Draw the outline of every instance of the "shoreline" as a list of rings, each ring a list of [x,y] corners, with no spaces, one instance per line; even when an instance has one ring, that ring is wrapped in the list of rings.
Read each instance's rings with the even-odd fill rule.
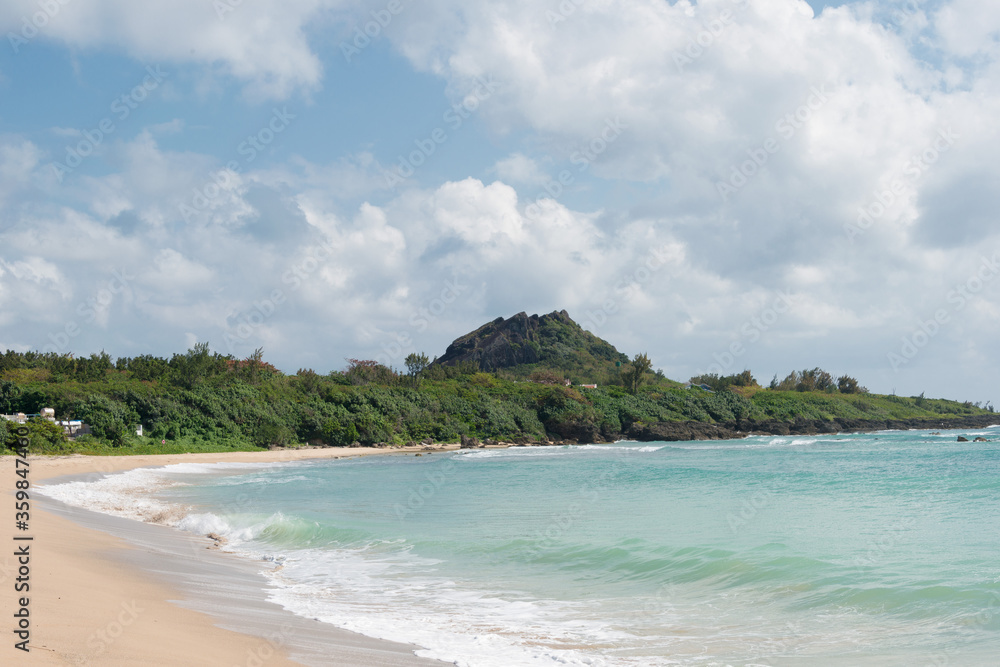
[[[131,664],[172,665],[209,664],[270,666],[325,664],[401,666],[449,664],[413,655],[419,647],[380,640],[298,616],[266,600],[267,593],[258,576],[264,565],[211,549],[212,540],[173,529],[68,506],[33,493],[31,513],[31,654],[14,650],[12,634],[0,649],[0,663],[51,665]],[[29,456],[32,483],[97,480],[108,474],[185,463],[266,463],[348,458],[379,455],[411,455],[458,450],[459,444],[397,448],[335,448],[127,456]],[[12,615],[17,598],[11,583],[18,567],[8,548],[0,558],[0,613]],[[0,484],[11,496],[14,486],[14,456],[0,456]],[[222,589],[204,590],[204,599],[198,600],[198,588],[228,577],[227,585],[243,588],[238,604]],[[923,428],[957,430],[1000,424],[999,416],[972,425],[938,422]],[[208,564],[191,580],[192,549],[205,554]],[[159,540],[182,548],[171,556],[148,547]],[[13,507],[3,530],[8,545],[14,544]],[[804,421],[785,425],[813,431],[815,424]],[[518,445],[491,443],[484,448],[497,449]],[[788,435],[828,434],[789,431]],[[905,422],[898,428],[864,430],[907,430]],[[733,440],[752,435],[742,431]],[[259,595],[247,596],[250,587]]]
[[[39,494],[32,494],[30,518],[30,572],[29,591],[18,594],[13,588],[19,567],[12,548],[5,548],[0,559],[0,614],[11,620],[21,596],[28,596],[30,616],[29,654],[14,648],[16,637],[7,629],[0,653],[0,664],[65,665],[137,664],[171,666],[206,664],[279,667],[300,665],[333,664],[404,667],[448,664],[413,655],[420,647],[379,640],[296,615],[269,601],[259,573],[263,565],[209,549],[213,541],[166,527],[121,518],[68,506]],[[458,446],[390,451],[372,448],[120,456],[29,456],[31,486],[62,478],[91,482],[111,473],[183,463],[262,463],[445,451]],[[0,457],[0,484],[12,504],[15,479],[13,455]],[[228,604],[211,606],[209,597],[199,598],[215,582]],[[16,545],[12,505],[3,530],[6,546]]]
[[[1000,413],[996,414],[948,418],[885,420],[846,419],[826,420],[800,418],[794,421],[780,421],[776,420],[756,421],[751,420],[716,423],[700,422],[661,422],[646,424],[633,424],[624,435],[629,439],[643,442],[660,441],[664,442],[742,439],[751,436],[804,436],[858,433],[870,433],[883,431],[980,429],[1000,424]]]

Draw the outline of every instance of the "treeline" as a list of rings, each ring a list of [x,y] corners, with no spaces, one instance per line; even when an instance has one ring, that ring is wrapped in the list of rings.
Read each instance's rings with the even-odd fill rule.
[[[736,398],[716,397],[630,395],[624,386],[605,387],[586,396],[577,389],[559,384],[512,380],[479,371],[474,363],[430,366],[425,355],[410,355],[405,374],[370,360],[349,359],[345,368],[322,375],[308,368],[287,376],[262,360],[261,350],[243,361],[211,352],[205,343],[169,359],[147,356],[111,360],[105,353],[77,359],[67,356],[9,352],[0,358],[0,412],[37,414],[44,407],[54,408],[58,419],[80,419],[91,426],[95,438],[82,437],[78,443],[98,442],[120,448],[134,447],[137,442],[236,442],[261,447],[285,446],[300,443],[341,446],[417,441],[456,442],[463,434],[479,438],[541,440],[550,437],[608,438],[618,436],[637,420],[732,419],[749,409]],[[646,355],[637,355],[635,364],[622,371],[631,391],[638,392],[646,378],[653,378]],[[59,449],[43,419],[32,425],[37,450]],[[144,437],[134,435],[142,424]]]
[[[596,389],[565,385],[558,370],[537,374],[534,381],[506,378],[503,373],[483,373],[472,362],[453,366],[430,365],[425,355],[411,355],[402,372],[368,360],[349,359],[343,369],[324,374],[306,368],[288,376],[264,361],[261,349],[243,360],[212,352],[207,344],[200,344],[185,353],[162,358],[147,355],[113,360],[105,353],[77,359],[67,355],[8,352],[0,356],[0,413],[39,413],[43,407],[55,408],[57,419],[79,419],[90,425],[94,433],[67,444],[59,429],[41,419],[31,425],[33,451],[167,451],[288,446],[303,443],[331,446],[402,444],[412,441],[456,442],[463,435],[484,439],[536,441],[551,438],[585,442],[617,440],[645,424],[674,421],[720,422],[777,419],[886,419],[981,414],[972,405],[934,399],[887,397],[866,394],[799,390],[762,390],[748,371],[727,378],[701,377],[718,391],[687,390],[651,371],[647,355],[639,355],[621,370],[622,385],[600,386]],[[9,425],[0,419],[0,443],[10,437]],[[819,373],[809,377],[825,382]],[[144,436],[135,435],[141,424]]]
[[[868,388],[859,385],[858,379],[845,375],[835,378],[828,372],[818,368],[793,371],[779,382],[776,374],[767,387],[772,390],[805,392],[818,391],[829,393],[858,394],[868,394]],[[759,388],[761,387],[748,369],[739,373],[727,376],[721,376],[715,373],[695,376],[690,379],[691,384],[709,386],[715,391],[721,391],[733,387]]]

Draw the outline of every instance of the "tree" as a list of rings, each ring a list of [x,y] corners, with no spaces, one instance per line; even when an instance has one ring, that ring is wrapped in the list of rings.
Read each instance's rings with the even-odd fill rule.
[[[5,380],[0,380],[0,413],[9,414],[16,412],[15,407],[19,407],[19,402],[23,391],[16,383]]]
[[[71,413],[90,426],[94,435],[109,442],[114,446],[122,446],[126,444],[129,436],[134,432],[135,426],[140,421],[138,415],[131,406],[103,395],[94,393],[90,395],[85,399],[74,404]]]
[[[848,394],[852,394],[859,393],[859,386],[858,382],[855,378],[845,375],[838,378],[837,381],[838,388],[841,393]]]
[[[343,373],[353,385],[366,385],[370,384],[391,385],[397,382],[398,377],[395,371],[373,360],[347,359],[349,366]]]
[[[744,369],[746,370],[732,376],[732,385],[742,387],[760,387],[757,381],[753,376],[749,369]]]
[[[295,435],[290,428],[273,418],[265,417],[260,420],[256,425],[251,436],[253,443],[257,446],[262,448],[279,447],[285,447],[293,442]]]
[[[143,355],[133,358],[119,358],[116,363],[117,370],[127,370],[135,380],[154,381],[160,380],[168,375],[170,370],[170,366],[167,360],[149,355]]]
[[[29,450],[36,453],[61,451],[67,440],[62,427],[46,419],[38,417],[31,417],[24,426],[28,429],[29,433],[26,437],[29,439]],[[11,427],[16,425],[9,425],[8,430],[13,431]]]
[[[804,368],[799,377],[799,382],[795,388],[798,391],[825,391],[832,390],[834,386],[834,381],[831,375],[827,372],[818,367],[809,370]]]
[[[564,385],[564,378],[551,370],[545,369],[540,369],[532,372],[528,377],[528,381],[540,384],[555,385]]]
[[[198,343],[184,355],[174,354],[169,363],[174,373],[177,384],[189,389],[193,388],[199,384],[216,370],[210,353],[209,344],[205,343]]]
[[[321,385],[321,378],[313,369],[302,369],[300,368],[296,375],[302,388],[305,393],[313,393],[317,391]]]
[[[628,392],[633,394],[637,393],[639,387],[645,379],[645,375],[651,368],[652,364],[646,353],[639,353],[634,357],[631,367],[622,375]]]
[[[430,361],[427,355],[423,353],[411,353],[405,358],[404,362],[415,387],[419,384],[419,377],[429,365]]]
[[[800,377],[797,371],[793,371],[777,385],[777,389],[781,391],[795,391],[800,383]]]
[[[705,385],[715,390],[721,389],[721,377],[716,373],[707,373],[697,376],[692,376],[688,381],[693,385]]]
[[[330,419],[325,422],[322,427],[322,435],[323,439],[328,445],[342,447],[349,446],[360,439],[358,431],[348,412],[345,411],[336,418]]]
[[[715,391],[722,391],[732,386],[741,387],[755,387],[759,386],[756,380],[748,369],[746,369],[740,373],[727,376],[720,376],[715,373],[704,374],[690,378],[690,383],[694,385],[706,385]]]
[[[264,368],[263,355],[263,348],[261,347],[254,350],[254,352],[241,362],[237,364],[242,376],[246,378],[249,383],[254,384],[258,384],[260,380],[260,371]]]

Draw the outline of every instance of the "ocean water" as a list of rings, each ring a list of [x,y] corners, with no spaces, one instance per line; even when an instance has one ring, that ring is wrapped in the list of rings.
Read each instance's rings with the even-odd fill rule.
[[[806,437],[755,437],[734,441],[535,447],[271,464],[182,465],[128,472],[96,482],[50,486],[44,492],[64,502],[225,538],[225,551],[270,563],[262,582],[272,600],[299,614],[372,636],[421,645],[419,655],[470,666],[555,665],[897,665],[901,666],[1000,665],[1000,443],[957,443],[957,435],[1000,439],[1000,428],[980,431],[917,431]]]

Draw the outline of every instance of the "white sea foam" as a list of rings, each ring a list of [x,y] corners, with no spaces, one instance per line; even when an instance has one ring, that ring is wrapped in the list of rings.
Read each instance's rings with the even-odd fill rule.
[[[455,455],[455,459],[476,459],[499,458],[520,458],[564,456],[568,453],[565,448],[553,447],[531,447],[529,448],[513,448],[501,450],[492,450],[465,452],[461,452]]]
[[[811,445],[819,442],[819,438],[795,438],[779,436],[767,439],[763,436],[753,436],[737,440],[698,442],[672,443],[661,446],[676,449],[692,450],[696,451],[703,450],[734,450],[757,449],[768,449],[784,447],[803,446]]]
[[[462,583],[426,574],[434,570],[435,561],[402,554],[374,558],[353,550],[304,550],[288,553],[282,570],[268,575],[274,587],[270,598],[290,611],[373,637],[431,647],[417,651],[416,655],[476,667],[506,667],[510,665],[623,665],[631,663],[598,657],[586,651],[567,647],[618,643],[635,638],[596,620],[582,618],[571,603],[533,599],[513,593],[503,595],[481,591]]]
[[[188,514],[175,523],[175,528],[199,535],[205,535],[212,534],[225,539],[226,545],[226,550],[231,550],[235,547],[259,538],[269,528],[279,527],[290,522],[289,518],[279,511],[270,515],[253,515],[243,514],[225,517],[210,512],[204,513]]]
[[[583,445],[570,446],[574,449],[583,450],[607,450],[623,452],[636,452],[647,453],[657,451],[664,448],[667,445],[645,446],[634,447],[618,445],[605,445],[587,444]],[[640,444],[638,443],[630,443],[633,444]]]
[[[99,479],[38,486],[37,492],[69,505],[124,518],[165,525],[177,525],[187,514],[186,508],[156,499],[151,494],[167,488],[184,484],[183,477],[187,475],[200,475],[241,470],[251,470],[288,464],[224,463],[181,463],[158,468],[142,468],[107,475]]]
[[[607,450],[625,453],[650,453],[664,449],[667,445],[644,446],[634,447],[615,445],[584,444],[584,445],[544,446],[510,448],[501,450],[495,450],[459,452],[454,457],[460,459],[522,458],[551,457],[571,455],[575,452],[601,450]]]
[[[179,519],[179,508],[152,498],[149,494],[154,491],[177,484],[165,478],[155,469],[137,469],[108,476],[95,481],[80,481],[37,487],[37,492],[70,505],[129,519],[172,525]]]
[[[309,481],[309,477],[300,475],[288,477],[279,478],[263,475],[256,476],[244,475],[239,476],[235,476],[216,482],[220,486],[237,486],[261,484],[276,485]]]

